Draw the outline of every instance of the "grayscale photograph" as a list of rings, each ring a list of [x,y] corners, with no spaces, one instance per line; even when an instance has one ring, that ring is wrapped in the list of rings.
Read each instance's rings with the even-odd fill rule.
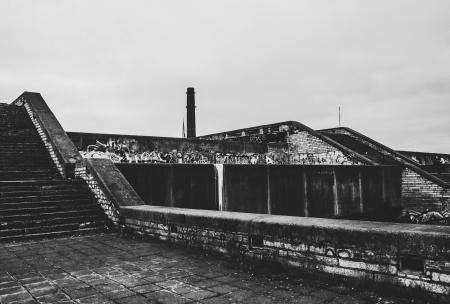
[[[0,0],[0,304],[133,304],[138,303],[179,304],[291,304],[450,304],[450,0]]]

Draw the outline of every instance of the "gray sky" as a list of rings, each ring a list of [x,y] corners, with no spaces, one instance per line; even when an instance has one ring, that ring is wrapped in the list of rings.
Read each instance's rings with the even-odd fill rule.
[[[365,1],[361,0],[261,1],[211,1],[93,1],[38,1],[0,0],[0,102],[10,102],[24,91],[36,91],[41,93],[67,131],[75,131],[136,134],[179,137],[185,110],[185,91],[188,86],[195,86],[197,106],[197,131],[199,135],[250,126],[294,119],[316,129],[337,126],[338,106],[342,106],[343,124],[394,148],[450,153],[450,0]]]

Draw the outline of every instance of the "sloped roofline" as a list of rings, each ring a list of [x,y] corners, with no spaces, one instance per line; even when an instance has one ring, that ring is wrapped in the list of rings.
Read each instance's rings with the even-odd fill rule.
[[[331,128],[318,130],[318,132],[326,131],[339,130],[344,130],[357,136],[391,153],[397,158],[394,159],[401,163],[406,167],[410,169],[431,181],[436,183],[441,186],[446,188],[450,187],[450,184],[439,178],[433,175],[419,167],[418,164],[406,156],[384,145],[379,142],[372,139],[348,127],[337,127],[335,128]]]
[[[325,142],[338,149],[342,151],[346,154],[354,157],[360,161],[366,164],[375,165],[380,165],[376,162],[350,149],[328,137],[313,129],[299,122],[295,121],[284,121],[282,122],[262,125],[251,127],[232,130],[228,131],[199,136],[196,138],[201,138],[214,136],[219,135],[225,135],[231,133],[236,133],[245,131],[256,130],[263,128],[267,128],[278,127],[284,125],[292,126],[299,129],[307,132],[319,138]]]

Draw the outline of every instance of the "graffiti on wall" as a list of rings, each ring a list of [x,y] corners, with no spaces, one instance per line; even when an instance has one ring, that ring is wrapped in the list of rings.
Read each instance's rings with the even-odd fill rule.
[[[407,210],[399,219],[400,222],[405,222],[419,224],[425,224],[446,225],[450,225],[450,210],[447,209],[442,211],[434,210],[428,210],[421,212],[416,211],[412,210]]]
[[[341,151],[329,149],[323,149],[323,151],[313,151],[313,153],[306,153],[304,145],[308,143],[298,142],[287,149],[271,149],[266,153],[228,153],[204,150],[202,151],[187,147],[183,149],[176,149],[163,151],[156,144],[144,144],[133,138],[125,138],[110,138],[104,142],[97,140],[95,144],[87,146],[85,151],[80,151],[81,155],[86,158],[107,158],[114,162],[137,163],[165,163],[196,164],[293,164],[311,165],[313,164],[322,165],[345,165],[354,164],[356,163],[344,155]]]
[[[356,163],[352,161],[347,157],[340,152],[336,151],[331,152],[315,153],[290,153],[289,158],[289,164],[296,164],[309,165],[313,164],[320,165],[351,165]]]
[[[84,158],[105,158],[117,163],[121,162],[130,163],[164,163],[197,164],[288,164],[287,156],[279,155],[275,152],[263,153],[223,153],[211,151],[209,152],[203,152],[191,150],[182,151],[174,150],[168,152],[164,152],[156,150],[146,150],[135,139],[126,139],[114,140],[110,139],[105,144],[97,140],[95,145],[88,145],[86,151],[79,151]]]

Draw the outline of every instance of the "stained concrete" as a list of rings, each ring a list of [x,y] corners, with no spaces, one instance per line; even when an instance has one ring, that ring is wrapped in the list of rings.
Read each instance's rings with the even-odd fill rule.
[[[425,301],[396,297],[369,290],[357,288],[335,281],[329,282],[314,278],[262,272],[257,273],[245,271],[233,264],[199,252],[175,247],[166,244],[123,238],[115,234],[101,234],[89,236],[0,245],[0,303],[206,303],[365,303],[426,303]]]

